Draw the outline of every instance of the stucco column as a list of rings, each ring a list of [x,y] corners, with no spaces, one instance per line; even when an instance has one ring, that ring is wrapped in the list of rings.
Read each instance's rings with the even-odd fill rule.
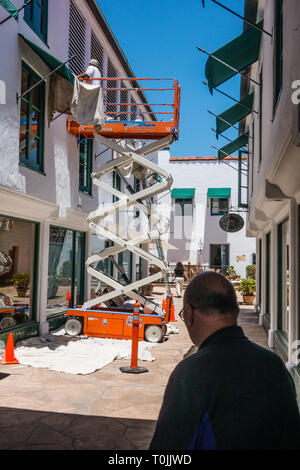
[[[40,336],[42,336],[49,333],[49,324],[47,320],[47,303],[48,281],[48,270],[49,248],[50,224],[47,220],[41,223],[40,230],[40,241],[39,260],[39,264],[38,299],[38,310],[39,332]]]
[[[272,220],[271,235],[271,241],[270,254],[271,252],[270,261],[270,328],[268,334],[268,346],[273,349],[274,339],[274,333],[277,328],[277,280],[278,264],[277,241],[277,227],[276,223]]]
[[[288,361],[285,365],[289,368],[295,365],[293,361],[294,343],[297,339],[297,304],[298,282],[298,218],[296,201],[292,198],[290,205],[290,218],[289,216],[290,224],[290,245],[289,249],[290,253],[289,280],[290,291],[289,302],[289,324],[288,347]]]
[[[84,267],[85,271],[85,277],[84,275],[85,280],[84,297],[84,301],[86,301],[91,299],[91,284],[92,276],[88,273],[86,269]],[[92,233],[88,231],[87,233],[86,231],[86,241],[85,260],[86,260],[91,256],[92,252]]]

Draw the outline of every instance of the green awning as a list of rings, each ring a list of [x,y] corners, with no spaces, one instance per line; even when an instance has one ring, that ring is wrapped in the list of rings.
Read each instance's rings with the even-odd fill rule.
[[[62,62],[41,48],[24,37],[23,35],[19,34],[19,35],[32,49],[48,66],[51,70],[54,70],[61,65],[63,66],[59,68],[56,73],[58,74],[73,84],[74,84],[74,76],[70,69],[65,65],[62,65]]]
[[[193,198],[195,193],[195,189],[193,188],[176,188],[171,191],[171,197],[177,199],[191,199]]]
[[[248,135],[242,135],[232,142],[228,144],[222,148],[218,151],[218,156],[219,160],[221,160],[235,152],[246,145],[247,145],[248,141]]]
[[[230,198],[231,194],[231,188],[208,188],[207,197],[210,198],[216,198],[221,199],[226,198]]]
[[[8,0],[0,0],[0,6],[2,6],[17,22],[18,20],[18,9]]]
[[[240,72],[241,71],[258,60],[260,51],[261,40],[262,32],[255,28],[251,28],[212,54],[214,56]],[[210,56],[205,67],[205,73],[211,94],[215,88],[238,73]],[[257,24],[261,29],[263,26],[263,21]]]
[[[233,125],[241,120],[251,113],[252,107],[253,106],[254,92],[242,100],[237,104],[233,106],[221,114],[216,118],[216,137],[218,138],[221,133],[230,128],[230,125]]]

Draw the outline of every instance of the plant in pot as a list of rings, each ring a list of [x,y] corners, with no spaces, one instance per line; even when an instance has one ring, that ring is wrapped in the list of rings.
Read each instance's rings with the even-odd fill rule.
[[[248,279],[242,279],[238,288],[238,289],[241,293],[242,294],[244,303],[248,305],[253,305],[254,303],[255,296],[256,282],[254,279],[246,278]]]
[[[235,271],[234,266],[228,266],[226,270],[226,277],[231,280],[237,279],[236,278],[237,276]]]
[[[28,273],[20,273],[12,275],[12,279],[13,285],[15,286],[17,291],[18,297],[25,297],[30,283],[30,274]]]
[[[72,275],[72,262],[70,261],[65,261],[62,265],[60,269],[59,275],[62,287],[63,286],[67,286],[70,284],[70,280]]]
[[[55,275],[50,275],[48,279],[48,291],[47,295],[48,299],[54,298],[56,296],[58,288],[59,283],[59,279],[58,278],[55,273]]]

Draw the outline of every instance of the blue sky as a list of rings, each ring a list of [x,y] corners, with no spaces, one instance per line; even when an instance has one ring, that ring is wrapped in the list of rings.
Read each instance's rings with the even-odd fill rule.
[[[210,0],[206,0],[206,9],[202,8],[202,0],[98,0],[101,9],[137,77],[169,77],[177,79],[181,87],[180,139],[170,147],[171,156],[213,156],[218,152],[210,146],[221,147],[229,143],[221,137],[217,141],[211,129],[216,127],[215,118],[207,113],[207,108],[217,114],[229,108],[235,103],[216,92],[211,96],[206,86],[201,83],[205,79],[204,70],[207,56],[195,48],[199,46],[211,53],[242,33],[243,21],[215,4]],[[237,99],[239,98],[240,75],[221,85],[220,89]],[[221,0],[222,4],[243,15],[244,0]],[[225,135],[231,139],[237,137],[237,131],[229,130]]]

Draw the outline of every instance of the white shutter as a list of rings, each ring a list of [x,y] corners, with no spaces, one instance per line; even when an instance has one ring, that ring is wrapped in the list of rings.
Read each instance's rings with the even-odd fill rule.
[[[77,75],[85,72],[86,64],[86,22],[74,4],[71,0],[70,3],[69,33],[69,58],[76,54],[76,57],[70,61],[69,65],[71,70]]]

